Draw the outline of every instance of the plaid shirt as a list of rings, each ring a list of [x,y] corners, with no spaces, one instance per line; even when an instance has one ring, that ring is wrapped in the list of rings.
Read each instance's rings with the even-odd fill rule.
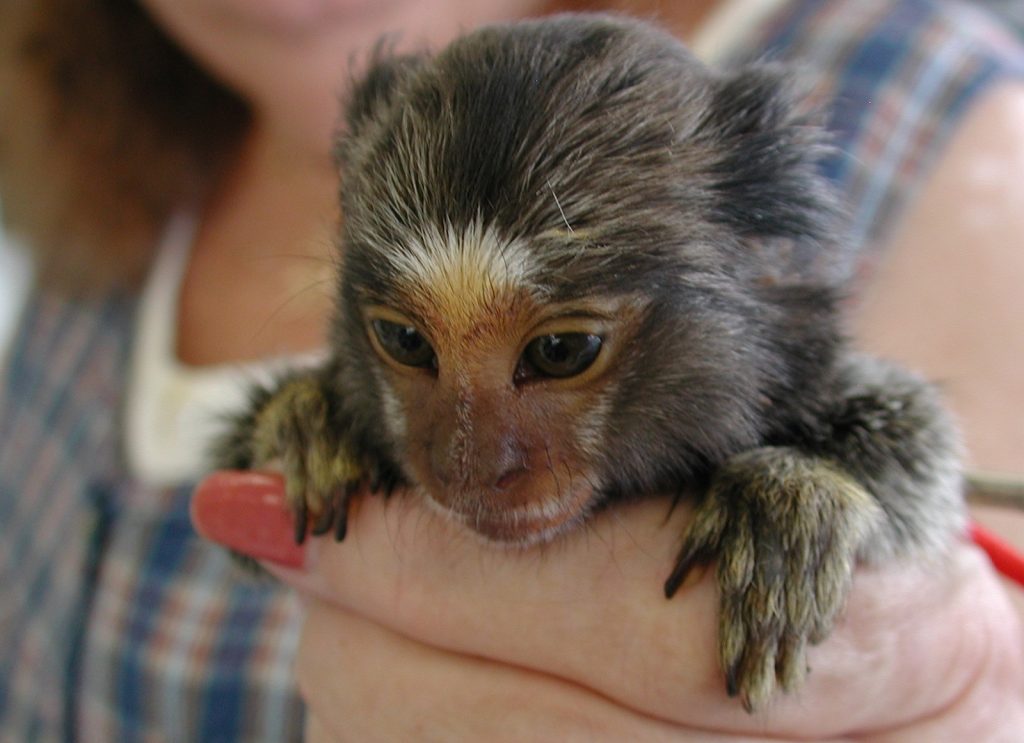
[[[124,295],[77,303],[37,293],[25,311],[0,394],[0,741],[284,741],[301,736],[302,709],[294,694],[290,666],[296,648],[299,614],[293,599],[275,585],[238,580],[224,551],[197,538],[187,518],[190,483],[171,490],[147,490],[131,480],[122,464],[120,419],[136,301]],[[788,3],[745,46],[741,56],[797,60],[817,77],[817,95],[830,102],[838,152],[821,166],[847,195],[858,250],[882,239],[974,99],[997,81],[1021,73],[1021,56],[1016,46],[972,9],[913,0],[809,0]]]
[[[812,85],[812,98],[824,104],[837,151],[822,163],[823,172],[839,186],[850,214],[851,246],[859,262],[865,260],[864,251],[881,245],[907,202],[926,175],[976,96],[996,82],[1021,75],[1024,70],[1024,52],[1017,37],[978,7],[965,3],[924,0],[879,0],[824,2],[791,2],[731,61],[770,60],[792,64]]]
[[[190,485],[160,491],[141,487],[124,474],[119,427],[135,302],[121,296],[91,303],[72,303],[42,294],[31,301],[14,344],[0,405],[0,654],[0,741],[70,740],[103,741],[283,741],[301,738],[302,711],[291,682],[290,664],[297,644],[299,612],[293,598],[271,583],[241,579],[225,550],[201,540],[189,526]]]

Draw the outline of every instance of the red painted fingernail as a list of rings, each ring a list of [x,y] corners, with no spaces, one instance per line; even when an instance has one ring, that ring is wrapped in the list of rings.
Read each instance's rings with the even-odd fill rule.
[[[277,473],[246,471],[219,471],[208,476],[197,486],[191,501],[191,518],[196,531],[206,538],[249,556],[293,568],[303,567],[305,553],[303,547],[294,542],[293,517],[286,505],[284,479]]]

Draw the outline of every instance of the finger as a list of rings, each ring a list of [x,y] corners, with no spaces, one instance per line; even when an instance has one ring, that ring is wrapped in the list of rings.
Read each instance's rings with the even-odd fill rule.
[[[516,550],[486,545],[406,498],[390,504],[367,498],[353,518],[349,543],[323,546],[316,568],[333,599],[400,633],[449,651],[518,665],[580,684],[649,715],[707,729],[722,724],[737,732],[762,732],[768,724],[777,735],[835,735],[907,723],[935,712],[964,692],[984,668],[979,643],[1014,642],[1006,628],[1013,615],[984,561],[967,545],[956,548],[948,566],[905,564],[859,575],[844,620],[826,643],[808,650],[809,677],[805,686],[793,694],[776,696],[763,715],[750,716],[724,694],[723,676],[715,657],[718,598],[713,582],[705,579],[687,587],[671,602],[660,597],[659,576],[668,574],[689,514],[680,509],[665,519],[666,504],[654,501],[619,507],[592,520],[589,526],[539,550]],[[596,659],[608,659],[615,670],[598,667]]]
[[[764,743],[768,738],[685,729],[629,710],[572,683],[519,668],[447,652],[421,644],[319,601],[310,604],[296,665],[297,676],[318,740],[343,741],[425,740],[430,741],[609,741],[640,740],[653,742],[686,740],[701,743]]]
[[[196,488],[190,504],[190,514],[193,525],[200,534],[231,549],[259,560],[266,560],[283,566],[298,568],[304,564],[305,553],[302,545],[296,543],[294,519],[286,504],[283,478],[278,473],[253,471],[219,471],[208,476]]]
[[[584,684],[647,713],[706,726],[727,721],[739,730],[764,727],[764,719],[736,715],[738,705],[724,698],[721,673],[713,657],[717,595],[706,580],[689,587],[671,603],[657,599],[657,577],[671,567],[671,555],[686,522],[678,523],[680,509],[667,520],[656,501],[620,509],[593,521],[591,527],[542,550],[520,551],[487,547],[405,499],[385,510],[377,499],[361,499],[368,509],[353,509],[359,524],[357,541],[327,549],[323,567],[317,570],[318,539],[304,551],[295,547],[279,478],[258,473],[217,473],[197,491],[192,516],[200,531],[242,552],[295,567],[312,563],[312,572],[267,566],[301,590],[352,607],[402,632],[449,649],[519,664]],[[929,568],[861,574],[844,622],[831,640],[809,654],[812,675],[806,688],[773,704],[767,713],[775,730],[822,732],[839,723],[865,726],[900,725],[943,708],[972,679],[982,677],[986,641],[1001,646],[1000,660],[1019,659],[1019,639],[1004,597],[974,552],[961,548],[951,571]],[[593,658],[612,658],[621,665],[613,675],[593,667]]]
[[[677,528],[665,527],[666,506],[623,509],[612,518],[596,520],[590,527],[538,549],[522,550],[486,543],[432,512],[420,508],[412,497],[389,502],[367,498],[350,518],[349,541],[340,545],[321,544],[315,573],[319,574],[340,606],[359,612],[396,632],[456,653],[481,656],[512,665],[521,665],[580,684],[595,685],[594,690],[670,717],[683,705],[716,699],[740,716],[746,714],[726,697],[714,647],[717,600],[714,585],[706,579],[688,585],[669,603],[660,591],[660,578],[670,573],[678,541],[682,508],[672,515]],[[628,665],[623,674],[595,669],[596,657]]]
[[[190,504],[190,515],[194,528],[204,537],[237,552],[261,561],[264,568],[280,580],[290,585],[301,593],[331,598],[331,589],[318,572],[308,570],[306,566],[316,561],[319,539],[298,544],[295,538],[293,518],[288,508],[283,475],[269,471],[224,471],[213,472],[197,486]]]
[[[954,552],[946,565],[918,565],[898,571],[863,571],[855,577],[855,595],[838,629],[838,641],[822,645],[822,662],[828,666],[815,683],[818,690],[824,685],[842,695],[843,675],[857,699],[881,699],[878,710],[865,724],[865,730],[885,728],[886,732],[863,736],[865,740],[895,742],[926,740],[1017,740],[1024,725],[1024,660],[1020,620],[981,551],[965,544]]]

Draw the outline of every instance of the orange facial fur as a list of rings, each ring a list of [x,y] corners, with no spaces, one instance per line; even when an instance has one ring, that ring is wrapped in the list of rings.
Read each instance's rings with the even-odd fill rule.
[[[601,441],[607,413],[607,391],[616,384],[611,362],[627,338],[638,309],[626,301],[588,302],[564,305],[550,305],[518,266],[526,261],[515,244],[496,242],[493,236],[470,232],[442,252],[421,247],[423,262],[408,256],[409,278],[401,311],[376,305],[363,310],[372,345],[386,363],[385,385],[391,429],[401,431],[407,467],[435,503],[492,539],[528,542],[544,539],[584,518],[593,499],[588,442]],[[526,345],[537,337],[560,333],[584,333],[602,338],[602,346],[595,361],[581,373],[564,379],[517,379]],[[381,346],[370,325],[376,319],[416,329],[434,349],[436,361],[432,368],[409,367],[395,361]]]

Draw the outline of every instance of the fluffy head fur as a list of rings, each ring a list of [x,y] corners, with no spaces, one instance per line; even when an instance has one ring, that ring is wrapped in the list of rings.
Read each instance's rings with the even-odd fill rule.
[[[856,559],[938,554],[962,529],[955,431],[928,387],[904,371],[845,350],[837,329],[834,209],[814,165],[822,147],[819,131],[795,115],[781,72],[760,66],[721,76],[704,69],[668,36],[637,23],[606,17],[576,16],[486,30],[461,39],[435,58],[381,59],[355,94],[342,155],[345,248],[333,357],[327,367],[303,373],[256,397],[225,449],[235,467],[279,459],[286,469],[298,536],[331,528],[344,537],[349,499],[363,480],[389,488],[401,476],[419,485],[434,502],[488,538],[522,544],[547,539],[578,522],[594,505],[618,497],[693,489],[697,504],[664,592],[671,598],[695,566],[718,558],[719,654],[728,689],[749,711],[764,705],[777,688],[794,689],[808,669],[805,647],[826,636],[845,600]]]
[[[335,329],[339,391],[351,409],[357,436],[443,504],[492,537],[522,539],[566,526],[603,498],[671,486],[700,477],[726,457],[779,436],[818,406],[840,342],[835,320],[835,210],[815,166],[823,147],[820,131],[794,112],[793,96],[781,70],[762,66],[719,75],[700,64],[673,38],[642,23],[606,16],[573,16],[485,29],[464,37],[436,56],[380,58],[354,93],[338,158],[344,175],[341,298]],[[517,379],[517,360],[530,339],[564,323],[604,337],[606,364],[578,380]],[[382,361],[372,348],[366,314],[381,307],[419,330],[437,350],[437,368],[402,373]]]

